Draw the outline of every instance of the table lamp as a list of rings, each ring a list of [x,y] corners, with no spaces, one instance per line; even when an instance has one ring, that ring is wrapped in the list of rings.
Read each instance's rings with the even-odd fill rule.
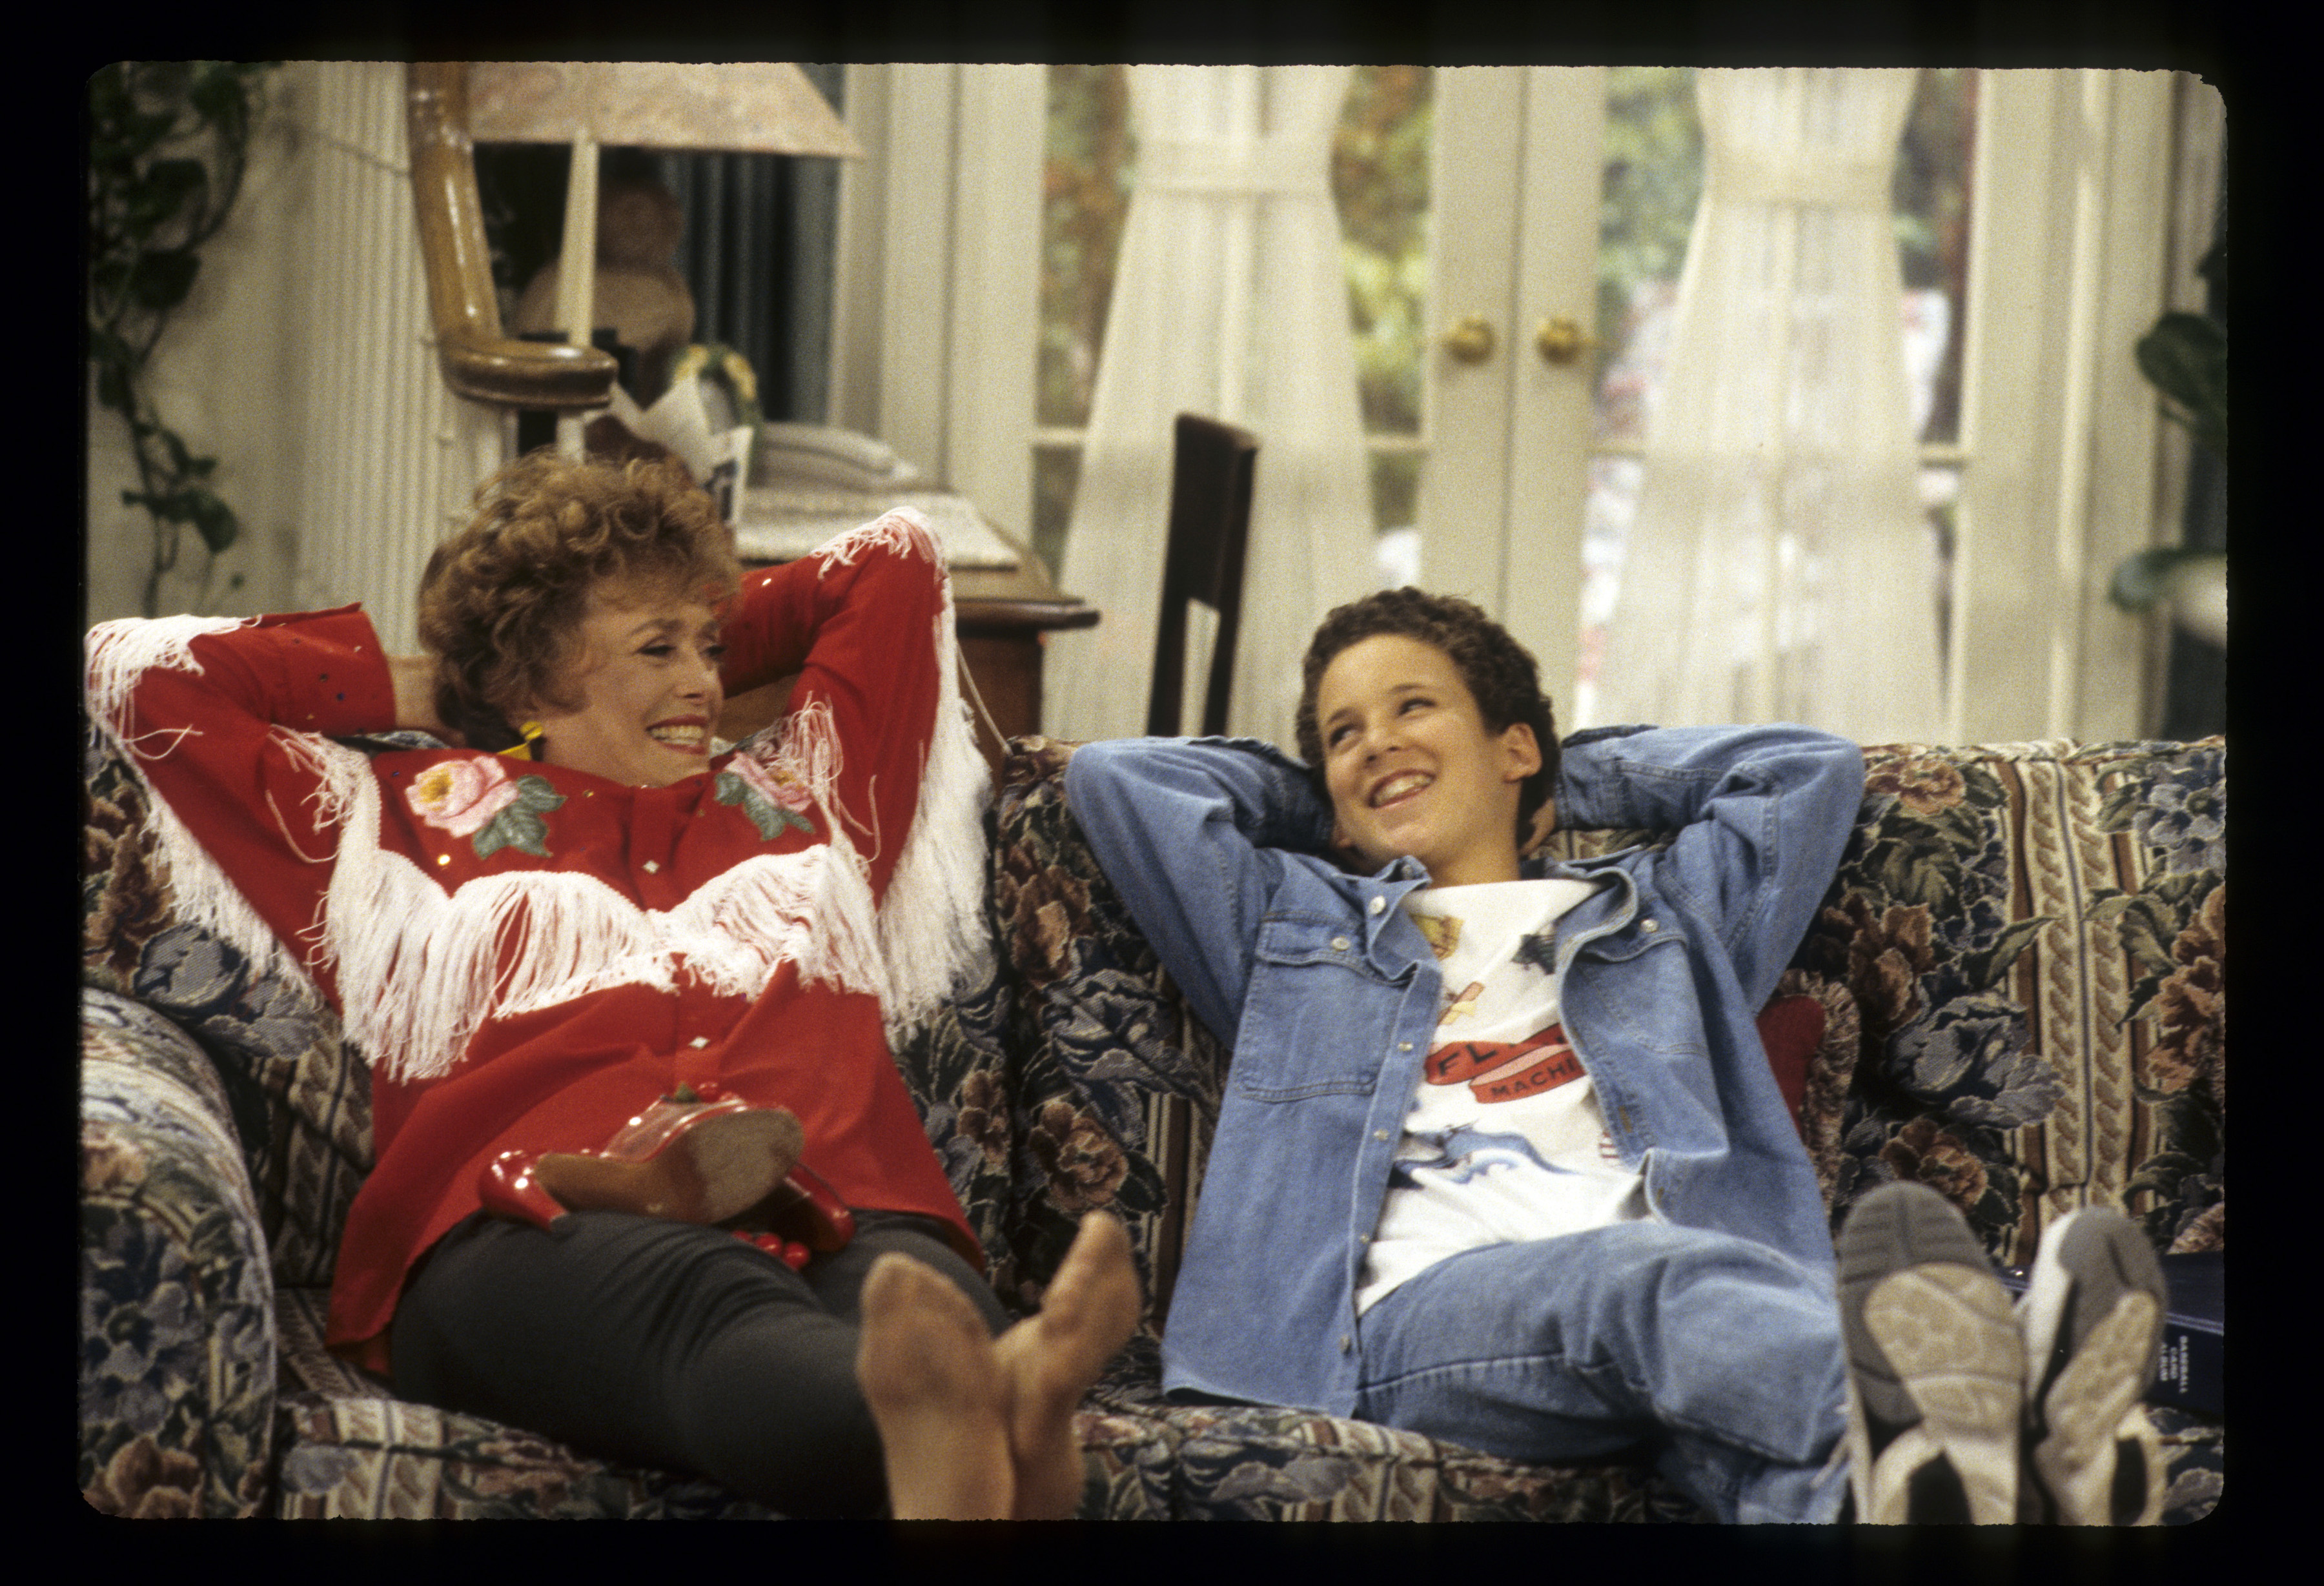
[[[589,347],[594,320],[599,149],[606,145],[696,152],[753,152],[860,158],[864,151],[798,65],[788,63],[577,62],[469,62],[466,87],[468,136],[475,142],[568,143],[572,148],[558,281],[557,324],[572,345]],[[559,422],[560,445],[569,452],[580,451],[580,420],[569,415]]]

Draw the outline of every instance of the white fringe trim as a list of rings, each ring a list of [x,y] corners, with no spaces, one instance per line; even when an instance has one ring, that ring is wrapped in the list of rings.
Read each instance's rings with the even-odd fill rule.
[[[852,566],[865,550],[879,548],[943,566],[943,553],[927,516],[916,508],[896,507],[881,517],[835,536],[813,553],[820,558],[818,579],[833,566]]]
[[[400,1080],[429,1079],[449,1072],[478,1029],[494,1019],[551,1008],[619,985],[674,991],[681,964],[718,994],[756,995],[785,963],[796,964],[802,982],[874,993],[881,990],[874,912],[859,861],[830,845],[752,857],[706,883],[671,911],[643,910],[598,878],[577,872],[516,871],[471,880],[449,894],[416,862],[378,844],[381,799],[376,781],[360,758],[329,796],[347,798],[352,808],[326,906],[324,949],[337,968],[347,1032],[384,1072]]]
[[[932,1017],[962,975],[990,954],[982,917],[988,853],[982,816],[991,795],[990,769],[975,743],[971,720],[961,696],[953,608],[948,586],[936,622],[940,685],[936,720],[912,825],[878,917],[881,960],[888,973],[881,1000],[890,1041],[897,1045]]]
[[[190,646],[195,638],[254,623],[254,618],[180,616],[154,619],[121,619],[97,624],[84,636],[85,681],[90,711],[108,730],[114,741],[140,758],[158,758],[127,740],[125,716],[130,693],[148,669],[179,670],[198,675],[203,670]],[[164,753],[190,728],[171,735],[171,742],[158,752]]]
[[[922,770],[915,815],[878,917],[882,1007],[890,1044],[899,1044],[930,1018],[965,972],[981,964],[990,949],[981,927],[987,854],[982,816],[991,794],[989,768],[976,746],[973,724],[960,690],[958,650],[952,591],[946,577],[932,638],[940,690],[929,752]],[[824,568],[848,564],[873,545],[943,567],[943,553],[926,517],[915,509],[899,508],[827,543],[819,552]],[[835,843],[854,857],[839,820],[828,822]]]
[[[195,729],[144,734],[134,742],[127,734],[128,700],[139,678],[151,669],[179,670],[198,675],[202,669],[190,647],[195,637],[251,624],[255,619],[175,616],[159,619],[124,619],[97,624],[85,636],[86,696],[92,719],[135,776],[146,798],[154,881],[171,894],[176,918],[206,930],[242,954],[256,976],[281,975],[313,991],[313,979],[298,953],[285,945],[145,777],[143,761],[163,757]],[[152,749],[144,740],[165,737],[168,742]]]

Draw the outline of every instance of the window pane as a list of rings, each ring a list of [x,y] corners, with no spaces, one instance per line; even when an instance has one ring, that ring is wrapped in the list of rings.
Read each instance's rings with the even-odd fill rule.
[[[1425,66],[1382,66],[1356,68],[1334,137],[1332,176],[1342,226],[1365,432],[1416,437],[1422,431],[1422,354],[1428,270],[1429,143],[1432,123],[1431,75]],[[1409,499],[1403,502],[1397,523],[1411,522]],[[1397,493],[1376,488],[1376,501]]]
[[[1618,67],[1609,70],[1600,261],[1594,441],[1618,449],[1644,442],[1674,316],[1676,289],[1702,190],[1704,159],[1691,69]],[[1926,69],[1919,72],[1891,188],[1903,286],[1901,328],[1915,429],[1924,446],[1957,444],[1977,72],[1967,69]],[[1577,720],[1586,719],[1642,473],[1635,457],[1600,455],[1591,458],[1584,542]],[[1923,468],[1921,484],[1939,561],[1937,600],[1941,627],[1960,468],[1950,464]]]
[[[1633,447],[1644,441],[1674,315],[1675,293],[1702,187],[1702,142],[1691,68],[1613,68],[1609,72],[1598,275],[1596,366],[1593,386],[1593,442]],[[1593,721],[1595,681],[1619,583],[1624,546],[1637,504],[1643,467],[1635,456],[1600,455],[1590,460],[1584,528],[1576,696],[1568,712],[1574,722]]]
[[[1043,444],[1034,447],[1034,500],[1031,549],[1054,577],[1062,567],[1062,555],[1083,455],[1079,444]]]
[[[1613,68],[1609,72],[1597,297],[1595,438],[1599,442],[1643,440],[1653,385],[1702,186],[1703,153],[1691,68]]]
[[[1120,65],[1050,65],[1048,70],[1036,422],[1045,427],[1081,427],[1087,422],[1093,380],[1134,174],[1125,69]]]
[[[1412,524],[1423,455],[1416,444],[1421,434],[1432,78],[1424,66],[1357,67],[1334,137],[1332,174],[1341,217],[1364,427],[1369,435],[1401,438],[1406,444],[1375,452],[1370,468],[1376,526],[1386,530]],[[1119,65],[1049,65],[1035,422],[1047,430],[1085,427],[1136,165],[1125,70]],[[1078,476],[1079,445],[1062,438],[1036,444],[1033,549],[1053,568],[1059,566]]]
[[[1905,352],[1918,437],[1926,445],[1958,441],[1963,314],[1969,244],[1970,162],[1973,150],[1977,71],[1964,69],[1925,69],[1920,72],[1901,145],[1891,193],[1905,296]]]

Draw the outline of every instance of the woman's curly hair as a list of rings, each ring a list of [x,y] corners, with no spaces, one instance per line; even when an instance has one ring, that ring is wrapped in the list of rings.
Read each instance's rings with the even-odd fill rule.
[[[472,747],[498,750],[520,742],[514,724],[532,700],[576,710],[582,702],[563,696],[592,593],[603,586],[624,586],[658,595],[676,591],[717,604],[735,594],[741,574],[730,531],[711,498],[671,459],[571,458],[544,448],[518,459],[479,486],[471,523],[434,552],[421,580],[418,637],[437,662],[435,700],[438,715]]]
[[[1446,653],[1476,701],[1488,733],[1499,734],[1518,722],[1531,727],[1544,763],[1523,782],[1517,824],[1521,843],[1532,820],[1556,786],[1561,754],[1551,705],[1539,687],[1537,661],[1509,632],[1470,601],[1406,588],[1381,591],[1333,609],[1319,626],[1303,660],[1303,687],[1295,724],[1298,747],[1319,792],[1324,794],[1323,752],[1315,714],[1323,673],[1339,654],[1362,640],[1382,634],[1403,635],[1432,645]]]

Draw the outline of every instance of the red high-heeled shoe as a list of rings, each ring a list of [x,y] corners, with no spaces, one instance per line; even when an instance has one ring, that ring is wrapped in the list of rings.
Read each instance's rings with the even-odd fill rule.
[[[733,1219],[775,1195],[798,1163],[804,1134],[795,1115],[780,1108],[754,1108],[732,1096],[706,1102],[694,1092],[659,1099],[619,1130],[601,1151],[585,1153],[508,1151],[484,1165],[477,1187],[487,1209],[544,1227],[567,1211],[616,1210],[682,1222],[714,1225]]]
[[[813,1254],[805,1244],[793,1240],[787,1240],[778,1234],[771,1232],[754,1232],[739,1228],[733,1231],[733,1237],[754,1247],[781,1261],[795,1271],[803,1268]]]
[[[856,1229],[853,1213],[825,1181],[802,1165],[797,1165],[751,1221],[764,1221],[769,1228],[797,1240],[812,1251],[826,1253],[843,1249],[852,1239]]]

